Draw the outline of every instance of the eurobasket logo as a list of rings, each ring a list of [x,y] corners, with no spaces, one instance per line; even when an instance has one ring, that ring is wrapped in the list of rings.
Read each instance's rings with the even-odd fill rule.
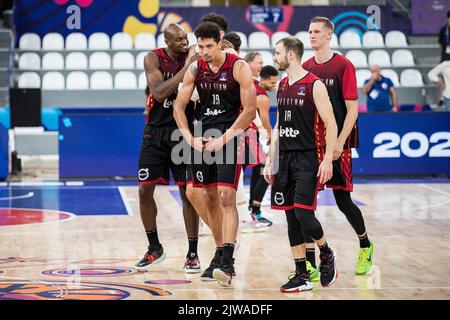
[[[372,5],[367,8],[366,13],[358,12],[360,11],[350,11],[342,13],[333,18],[332,21],[335,26],[335,33],[338,35],[345,31],[352,30],[356,32],[361,36],[367,31],[379,31],[381,24],[381,10],[379,6],[375,5]]]

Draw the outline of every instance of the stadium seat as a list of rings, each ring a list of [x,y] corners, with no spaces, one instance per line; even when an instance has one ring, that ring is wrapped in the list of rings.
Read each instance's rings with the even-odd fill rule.
[[[280,31],[276,32],[271,36],[271,44],[274,49],[276,44],[280,39],[290,36],[291,36],[288,32]]]
[[[61,72],[57,72],[53,71],[54,72],[48,72],[43,76],[42,81],[42,89],[45,90],[63,90],[65,87],[65,80],[63,75]]]
[[[246,55],[248,52],[249,51],[242,51],[242,49],[239,53],[239,57],[243,59]]]
[[[367,68],[368,66],[367,58],[365,53],[363,51],[359,50],[350,50],[345,54],[346,58],[350,60],[355,67],[356,68]]]
[[[139,69],[143,69],[144,65],[144,60],[145,56],[149,53],[145,52],[139,52],[141,53],[137,54],[135,61],[135,68]]]
[[[124,90],[133,89],[137,89],[137,81],[136,77],[134,73],[130,71],[120,71],[115,75],[114,80],[114,85],[115,89],[126,89]]]
[[[79,71],[75,71],[69,73],[66,78],[66,89],[73,90],[85,90],[89,89],[89,79],[87,74],[83,72]]]
[[[368,48],[383,48],[384,46],[384,42],[383,37],[381,33],[377,31],[368,31],[364,33],[362,41],[363,45],[363,47]]]
[[[304,62],[308,60],[312,57],[314,56],[314,51],[312,50],[305,50],[302,58],[302,62]]]
[[[63,50],[64,48],[64,39],[62,35],[58,33],[48,33],[43,37],[42,42],[42,49],[45,50]]]
[[[132,53],[128,52],[118,52],[114,54],[113,59],[113,69],[134,69],[135,65],[135,59]]]
[[[156,41],[155,37],[152,33],[144,32],[142,33],[137,34],[134,40],[134,48],[138,50],[151,50],[155,48],[156,46]]]
[[[390,57],[388,53],[384,50],[380,49],[377,49],[370,52],[368,57],[369,63],[370,66],[376,64],[380,66],[381,67],[390,67],[391,65]]]
[[[111,59],[109,54],[105,52],[95,52],[90,55],[89,60],[89,68],[92,69],[110,69],[111,67]]]
[[[18,81],[18,87],[21,88],[40,88],[41,86],[41,80],[39,74],[35,72],[24,72],[20,74]]]
[[[354,31],[350,30],[342,32],[339,39],[339,41],[340,47],[345,48],[362,48],[360,35]]]
[[[270,39],[268,35],[264,32],[253,32],[249,35],[248,39],[248,43],[249,49],[253,50],[258,49],[271,49]]]
[[[40,36],[34,33],[27,33],[23,35],[22,35],[19,41],[19,48],[22,50],[40,50],[41,48],[41,41]]]
[[[398,75],[396,71],[391,69],[382,69],[381,72],[381,74],[385,77],[389,78],[393,83],[395,87],[399,87],[400,85]]]
[[[392,54],[392,65],[398,67],[408,67],[415,66],[414,59],[413,55],[411,51],[406,49],[397,49],[399,50],[395,50]]]
[[[42,58],[42,69],[45,70],[63,70],[64,68],[64,58],[62,54],[57,52],[47,52]]]
[[[145,74],[145,72],[141,72],[143,73],[140,73],[138,81],[138,85],[139,89],[145,89],[147,86],[147,82]]]
[[[88,41],[88,45],[90,50],[109,50],[110,48],[110,39],[109,37],[106,33],[98,32],[90,35]]]
[[[88,69],[88,59],[86,55],[82,52],[71,52],[73,53],[69,53],[66,57],[66,69],[71,70],[77,70]]]
[[[111,49],[118,50],[126,50],[133,49],[133,38],[127,33],[122,32],[118,32],[113,35],[111,39]]]
[[[238,31],[233,31],[237,34],[238,34],[241,40],[241,47],[239,48],[244,49],[248,49],[248,42],[246,34],[243,33]]]
[[[420,87],[424,85],[421,73],[416,69],[406,69],[401,72],[400,79],[401,86],[406,87]]]
[[[309,33],[306,31],[300,31],[296,33],[295,36],[296,37],[303,43],[305,49],[310,49],[311,47],[310,41],[309,38]]]
[[[364,82],[369,79],[371,78],[371,73],[369,70],[365,69],[358,69],[360,70],[356,70],[356,74],[357,86],[358,88],[362,88],[364,86]]]
[[[269,65],[274,66],[273,56],[271,52],[270,51],[266,51],[262,50],[260,51],[259,51],[263,59],[263,62],[264,66]]]
[[[23,53],[20,55],[18,65],[19,69],[23,69],[38,70],[41,68],[41,61],[40,57],[37,53],[31,52],[25,52],[27,53]]]
[[[393,30],[386,33],[385,38],[386,47],[408,47],[408,45],[406,37],[404,33],[400,31],[394,30]]]
[[[92,72],[90,79],[90,89],[97,90],[109,90],[113,89],[113,81],[112,77],[110,73],[105,71],[97,71],[93,73]]]
[[[65,40],[66,42],[65,46],[66,50],[86,50],[88,47],[87,42],[88,44],[88,41],[86,37],[83,33],[76,32],[68,35]]]
[[[167,47],[166,43],[165,42],[164,35],[165,34],[161,33],[157,36],[157,48],[160,48]]]
[[[335,35],[333,32],[332,37],[330,41],[330,48],[339,48],[339,44],[338,39],[336,35],[336,33]]]

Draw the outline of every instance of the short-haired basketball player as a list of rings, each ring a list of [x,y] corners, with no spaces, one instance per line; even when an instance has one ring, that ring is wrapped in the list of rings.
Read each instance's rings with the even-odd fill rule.
[[[334,24],[327,17],[315,17],[310,21],[309,30],[310,41],[314,52],[314,57],[304,62],[302,67],[315,74],[325,83],[333,108],[338,128],[338,137],[333,157],[333,164],[334,174],[331,180],[327,183],[327,187],[331,187],[339,210],[343,212],[359,238],[360,248],[355,270],[356,275],[362,275],[368,272],[372,264],[372,258],[374,247],[373,243],[369,240],[361,210],[352,202],[351,195],[353,189],[351,148],[359,146],[357,122],[358,110],[358,94],[356,80],[355,69],[351,62],[343,56],[332,51],[329,46],[330,41],[334,31]],[[308,259],[314,261],[314,244],[309,250]]]
[[[176,97],[177,88],[188,68],[189,64],[198,58],[194,52],[194,47],[189,48],[187,34],[178,24],[170,24],[164,31],[165,41],[168,47],[156,49],[148,53],[144,60],[144,66],[146,74],[148,87],[147,117],[144,131],[139,159],[139,197],[141,218],[146,232],[149,244],[148,249],[143,259],[136,264],[136,268],[147,268],[165,259],[165,253],[158,237],[156,218],[157,214],[157,208],[154,197],[155,184],[169,184],[169,169],[172,173],[175,182],[178,186],[183,205],[183,212],[189,243],[189,249],[184,268],[187,273],[200,273],[200,264],[197,252],[198,230],[198,215],[186,197],[185,165],[175,164],[171,157],[171,152],[177,143],[171,140],[171,135],[177,128],[173,115],[173,103]],[[188,110],[193,109],[192,102],[187,106]],[[193,122],[190,117],[189,123]]]
[[[194,163],[192,173],[194,186],[204,188],[207,206],[215,206],[218,201],[223,215],[221,223],[223,239],[223,254],[219,265],[213,269],[213,277],[224,285],[231,285],[231,281],[235,274],[233,259],[233,254],[238,228],[238,216],[236,204],[236,190],[241,168],[238,162],[238,154],[239,139],[236,135],[243,132],[255,118],[256,102],[256,95],[249,66],[236,55],[223,52],[221,48],[220,28],[215,24],[208,21],[198,26],[195,33],[201,59],[191,64],[190,71],[186,73],[183,82],[183,86],[174,105],[174,117],[186,140],[201,157],[201,163]],[[201,102],[196,111],[201,129],[200,135],[193,136],[188,129],[188,122],[184,111],[195,87],[198,91]],[[205,156],[215,157],[213,164],[206,164]],[[241,104],[244,110],[239,114]],[[211,129],[216,131],[211,136]]]
[[[288,227],[288,235],[296,269],[295,276],[289,277],[289,281],[279,289],[283,292],[298,292],[313,289],[312,283],[306,267],[306,252],[305,233],[313,238],[320,249],[321,266],[321,285],[326,286],[331,285],[337,277],[336,258],[334,251],[329,248],[321,225],[313,213],[316,208],[318,189],[331,178],[333,171],[332,162],[333,152],[337,137],[337,128],[328,94],[325,86],[318,77],[302,68],[301,59],[304,51],[302,42],[295,37],[286,37],[276,43],[274,61],[279,71],[286,71],[287,75],[279,84],[277,95],[278,110],[277,117],[277,123],[273,131],[271,146],[264,172],[267,182],[273,182],[271,198],[273,210],[285,210]],[[275,148],[279,140],[279,172],[274,172],[273,162],[275,155]]]

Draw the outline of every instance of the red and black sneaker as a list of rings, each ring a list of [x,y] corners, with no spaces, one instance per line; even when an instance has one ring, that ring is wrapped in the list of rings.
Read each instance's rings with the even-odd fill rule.
[[[199,258],[197,254],[195,253],[189,253],[187,257],[184,265],[184,269],[185,273],[190,273],[188,274],[196,273],[200,273],[201,270]]]
[[[296,273],[289,277],[289,281],[280,288],[281,293],[296,293],[304,291],[312,290],[313,289],[313,285],[310,278],[309,273]]]
[[[338,272],[336,266],[336,255],[334,251],[332,249],[331,253],[327,254],[321,254],[320,257],[321,262],[319,267],[320,273],[320,281],[322,286],[326,287],[332,285],[338,276]]]
[[[152,250],[149,246],[148,250],[141,261],[138,262],[135,266],[135,268],[139,270],[139,269],[144,270],[156,264],[160,263],[165,260],[166,256],[162,246],[160,246],[160,248],[156,250]]]
[[[233,263],[229,265],[224,263],[220,264],[222,265],[216,267],[213,271],[213,278],[217,280],[220,286],[227,287],[231,286],[232,280],[236,275]]]

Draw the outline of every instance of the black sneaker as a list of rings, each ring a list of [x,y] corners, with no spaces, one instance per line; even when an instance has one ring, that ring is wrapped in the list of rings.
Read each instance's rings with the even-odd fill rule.
[[[336,266],[336,255],[334,251],[332,250],[333,251],[329,254],[321,254],[320,257],[321,262],[319,267],[320,273],[320,279],[321,285],[325,287],[329,286],[334,283],[334,282],[338,276],[338,272]]]
[[[165,260],[166,256],[162,246],[160,246],[160,248],[152,251],[150,247],[148,249],[142,260],[138,262],[135,266],[136,269],[146,269],[153,265],[160,263]]]
[[[214,277],[213,276],[213,270],[220,264],[221,258],[220,256],[216,255],[215,255],[212,260],[208,268],[204,270],[204,271],[200,278],[201,281],[205,281],[209,282],[211,281],[215,281]]]
[[[289,275],[289,280],[287,283],[280,287],[280,291],[283,293],[296,293],[304,291],[308,291],[313,289],[313,285],[310,279],[310,277],[308,273],[296,273],[290,276]]]
[[[196,273],[200,273],[201,270],[199,258],[197,254],[195,253],[190,253],[186,258],[184,266],[184,269],[185,273],[190,273],[188,274]]]
[[[219,266],[216,267],[213,271],[213,276],[218,282],[220,286],[227,287],[231,286],[232,280],[236,275],[234,268],[234,260],[233,263],[229,265],[224,263],[223,263]]]

